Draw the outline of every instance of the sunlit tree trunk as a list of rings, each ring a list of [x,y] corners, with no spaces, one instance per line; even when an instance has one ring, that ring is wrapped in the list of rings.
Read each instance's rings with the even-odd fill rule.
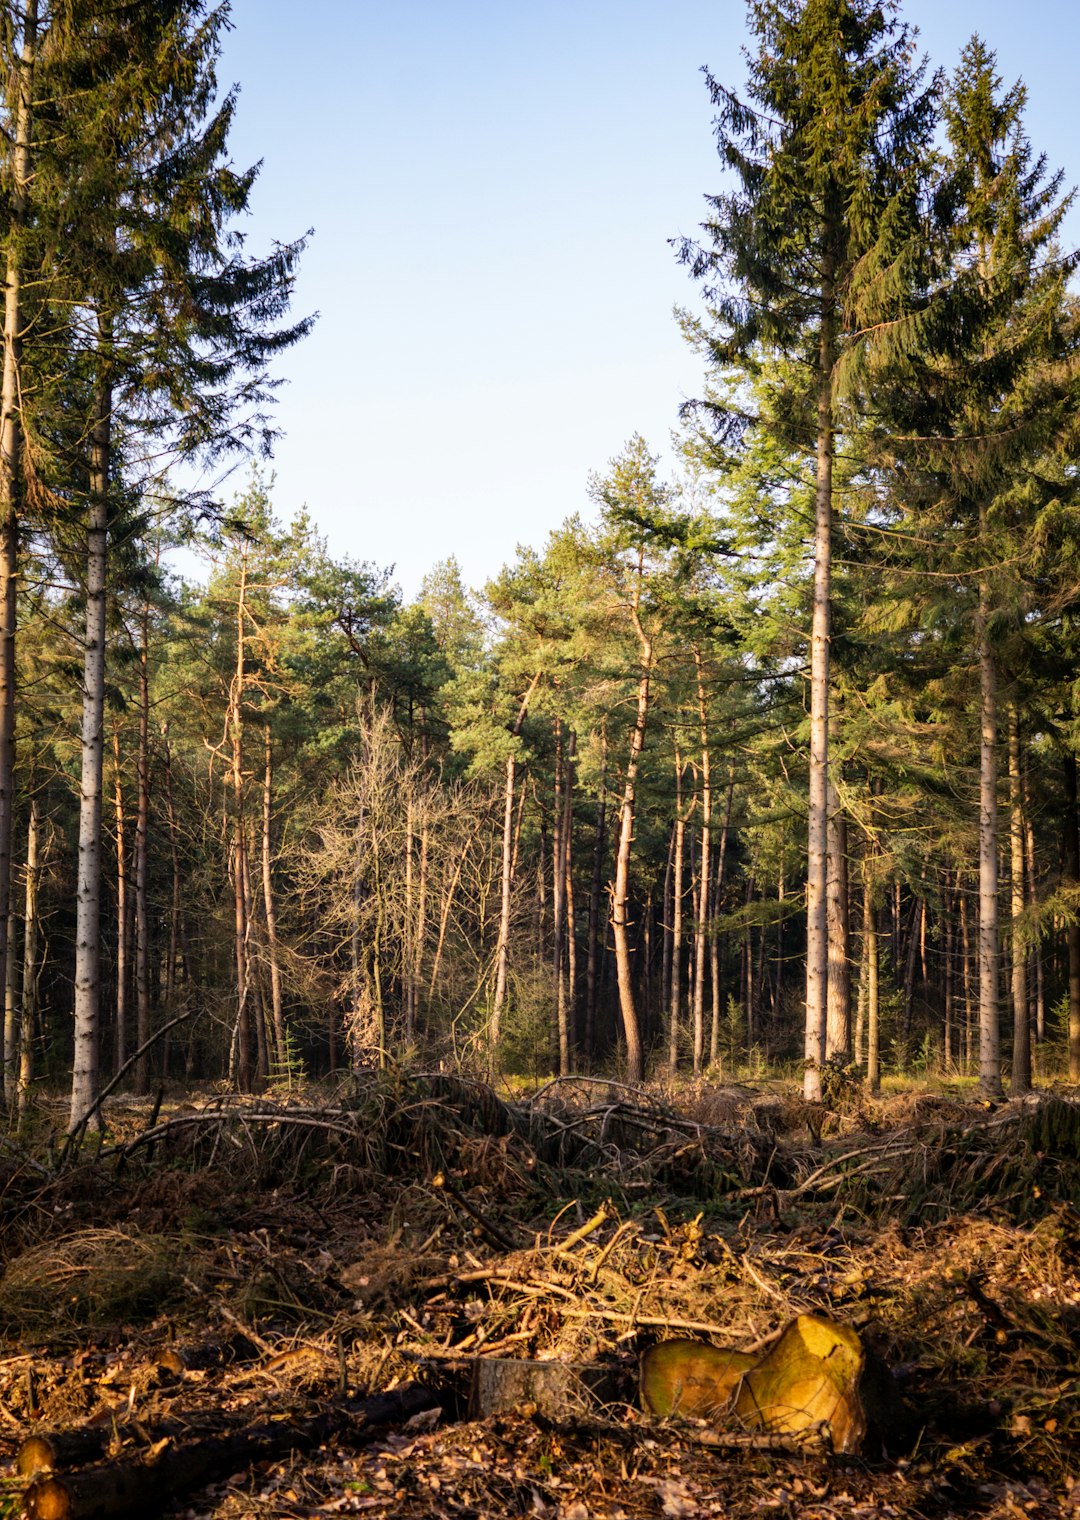
[[[601,912],[604,858],[606,846],[606,802],[604,794],[606,763],[606,736],[603,736],[600,784],[601,791],[598,799],[593,844],[593,857],[589,904],[589,919],[586,970],[585,1055],[591,1060],[595,1053],[599,984],[602,955],[603,916]]]
[[[513,879],[513,831],[516,761],[512,751],[506,757],[502,852],[500,917],[496,956],[496,977],[489,1031],[489,1066],[493,1072],[497,1065],[502,1018],[506,996]],[[542,671],[537,669],[521,702],[511,733],[515,741],[520,735],[528,712],[529,704],[541,678]]]
[[[38,36],[38,0],[27,0],[22,9],[21,44],[15,71],[15,103],[12,145],[5,211],[6,233],[3,370],[0,385],[0,986],[4,983],[4,968],[7,956],[11,889],[15,783],[16,647],[19,528],[19,490],[22,450],[20,363],[25,316],[23,305],[22,233],[28,216],[28,195],[32,177],[31,117]]]
[[[827,910],[828,924],[828,948],[826,1057],[845,1061],[850,1058],[851,1042],[847,845],[847,828],[836,787],[830,782],[829,787]]]
[[[116,839],[117,917],[115,1028],[115,1068],[118,1072],[127,1058],[128,982],[128,951],[131,938],[130,927],[130,904],[128,886],[125,809],[123,792],[119,726],[113,725],[114,817]]]
[[[1080,1082],[1080,904],[1073,901],[1066,928],[1068,972],[1068,1066],[1070,1083]],[[1076,892],[1080,892],[1080,803],[1078,799],[1078,769],[1076,754],[1069,750],[1063,757],[1065,804],[1063,823],[1063,842],[1064,876],[1066,884]]]
[[[674,830],[672,888],[671,949],[669,1024],[669,1063],[673,1072],[677,1068],[679,1048],[681,1012],[683,926],[685,837],[686,817],[683,808],[683,789],[684,765],[677,744],[674,751],[676,813]]]
[[[712,994],[710,1042],[710,1063],[714,1066],[718,1063],[720,1055],[720,1026],[722,1017],[720,963],[720,947],[716,924],[720,911],[724,883],[727,848],[733,802],[735,775],[735,763],[733,758],[730,764],[723,825],[720,832],[713,896],[713,920],[711,928],[710,947]]]
[[[999,1007],[998,853],[997,764],[997,698],[995,661],[989,641],[990,596],[988,583],[984,578],[979,588],[978,636],[980,687],[979,908],[978,935],[979,989],[979,1088],[987,1097],[1001,1095]],[[985,507],[980,514],[985,538]]]
[[[27,839],[24,917],[24,936],[19,1035],[19,1057],[16,1102],[19,1117],[26,1113],[33,1077],[33,1039],[38,1013],[38,971],[40,927],[39,894],[42,855],[40,810],[37,798],[31,797]]]
[[[181,965],[181,919],[182,905],[181,878],[171,754],[166,724],[163,729],[166,804],[172,880],[169,939],[165,990],[167,1006],[171,1014],[175,1012],[173,1006]]]
[[[631,951],[628,928],[630,865],[635,819],[637,776],[647,728],[653,660],[653,641],[645,632],[635,603],[630,610],[639,645],[639,675],[635,723],[630,735],[630,749],[625,772],[620,811],[619,835],[616,853],[616,868],[611,901],[611,917],[615,948],[617,981],[626,1052],[626,1071],[628,1083],[642,1082],[644,1074],[644,1056],[632,982]]]
[[[1025,906],[1025,854],[1021,750],[1018,713],[1014,701],[1008,707],[1008,759],[1010,791],[1010,885],[1012,929],[1011,944],[1011,985],[1013,1012],[1012,1094],[1017,1095],[1030,1091],[1032,1082],[1030,1025],[1026,947],[1023,942],[1023,917]]]
[[[288,1055],[283,1011],[282,982],[277,932],[276,910],[272,877],[272,831],[273,763],[270,724],[264,724],[264,772],[261,866],[271,990],[272,1020],[276,1060],[283,1071],[287,1065]]]
[[[135,953],[137,1048],[141,1049],[150,1037],[151,1010],[150,1003],[148,870],[149,863],[149,751],[148,606],[144,603],[140,620],[139,675],[139,716],[137,774],[138,794],[135,845]],[[144,1097],[149,1091],[149,1051],[138,1058],[135,1069],[135,1091]]]
[[[8,928],[8,951],[5,975],[3,1005],[3,1067],[2,1106],[10,1109],[14,1103],[17,1081],[19,1016],[18,997],[19,968],[15,948],[17,929],[16,917],[13,905]]]
[[[701,751],[702,815],[700,853],[701,867],[696,934],[693,1003],[693,1067],[695,1075],[700,1075],[704,1062],[705,1033],[704,1014],[710,884],[712,807],[711,768],[707,697],[700,649],[695,647],[694,654],[697,688]]]
[[[807,940],[804,1097],[809,1101],[821,1100],[821,1067],[826,1051],[828,960],[829,956],[827,899],[828,819],[828,747],[833,443],[834,279],[831,254],[826,253],[823,264],[817,375],[817,467],[816,472],[813,605],[810,658],[811,708],[809,773],[807,903]]]
[[[99,1090],[100,1028],[100,917],[102,818],[103,732],[105,685],[106,591],[108,504],[113,390],[104,376],[98,382],[90,440],[90,469],[87,532],[85,635],[81,738],[81,765],[74,989],[74,1047],[70,1123],[73,1130],[96,1104]],[[103,323],[100,332],[102,349],[108,349],[112,337]]]
[[[230,685],[227,723],[230,745],[229,784],[232,804],[233,870],[234,911],[233,918],[237,1005],[234,1044],[237,1056],[236,1080],[241,1091],[250,1091],[254,1082],[257,1051],[252,1048],[252,1023],[249,1006],[250,974],[248,935],[247,864],[246,835],[244,826],[243,721],[244,669],[246,641],[247,546],[245,542],[240,554],[240,577],[236,608],[236,653],[234,673]]]

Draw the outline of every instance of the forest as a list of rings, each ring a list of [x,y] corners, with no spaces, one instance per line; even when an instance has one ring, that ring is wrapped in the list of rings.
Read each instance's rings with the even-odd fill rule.
[[[1026,131],[1026,89],[978,36],[938,69],[895,4],[856,0],[749,0],[744,82],[707,77],[718,157],[697,237],[672,241],[689,279],[680,326],[702,365],[699,398],[672,410],[674,464],[637,432],[588,478],[588,505],[475,589],[449,557],[406,599],[388,568],[335,555],[311,511],[284,523],[274,505],[275,390],[315,317],[293,309],[305,235],[253,254],[237,228],[258,175],[229,157],[237,96],[217,79],[230,7],[199,0],[22,0],[2,6],[4,340],[0,420],[0,973],[4,989],[0,1435],[113,1412],[113,1441],[79,1445],[82,1476],[25,1490],[28,1515],[155,1513],[174,1498],[249,1467],[271,1485],[190,1514],[303,1514],[395,1504],[400,1514],[843,1514],[1064,1514],[1078,1478],[1069,1451],[1080,1417],[1069,1347],[1077,1320],[1080,1034],[1080,315],[1064,228],[1074,192]],[[759,1364],[740,1361],[740,1429],[626,1456],[636,1414],[568,1417],[535,1367],[602,1363],[625,1383],[640,1352],[646,1413],[672,1413],[645,1376],[657,1329],[774,1346],[785,1322],[832,1326],[863,1369],[860,1328],[931,1412],[930,1465],[844,1468],[745,1403]],[[394,1434],[354,1477],[297,1478],[303,1453],[409,1421],[410,1483],[396,1489]],[[840,1454],[894,1425],[861,1369],[848,1446],[835,1409],[808,1422]],[[530,1358],[527,1391],[491,1403],[471,1355]],[[237,1411],[251,1362],[290,1441]],[[159,1343],[164,1303],[171,1343],[213,1309],[217,1336],[167,1365]],[[466,1417],[487,1432],[440,1449],[429,1416]],[[115,1366],[143,1423],[116,1431]],[[233,1422],[192,1403],[222,1377]],[[344,1213],[343,1188],[371,1201],[367,1227]],[[708,1462],[739,1460],[723,1502]],[[622,1472],[606,1499],[594,1483],[605,1462]]]

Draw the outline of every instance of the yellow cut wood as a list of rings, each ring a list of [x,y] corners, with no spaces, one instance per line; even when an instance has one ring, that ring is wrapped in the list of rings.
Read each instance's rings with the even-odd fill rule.
[[[641,1365],[641,1388],[644,1405],[651,1414],[664,1418],[675,1415],[687,1418],[713,1419],[732,1407],[740,1383],[745,1373],[755,1366],[755,1358],[744,1353],[722,1349],[691,1339],[678,1339],[657,1344],[643,1355]]]
[[[867,1419],[860,1388],[867,1361],[862,1344],[856,1332],[819,1316],[801,1315],[785,1331],[783,1335],[741,1380],[735,1402],[735,1413],[747,1427],[793,1435],[827,1421],[835,1452],[858,1452],[866,1435]]]

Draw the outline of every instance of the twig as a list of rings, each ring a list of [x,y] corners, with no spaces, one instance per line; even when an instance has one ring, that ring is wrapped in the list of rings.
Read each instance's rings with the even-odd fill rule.
[[[828,1422],[819,1422],[802,1432],[790,1434],[775,1432],[733,1432],[691,1428],[679,1430],[679,1436],[694,1444],[724,1450],[744,1450],[798,1454],[831,1450],[831,1441]]]
[[[604,1202],[593,1216],[577,1229],[564,1239],[547,1248],[557,1255],[568,1254],[577,1245],[605,1223],[610,1216],[608,1205]]]
[[[470,1202],[456,1189],[448,1183],[442,1173],[438,1173],[432,1181],[432,1186],[446,1193],[470,1216],[491,1242],[508,1253],[515,1252],[518,1248],[517,1244]]]

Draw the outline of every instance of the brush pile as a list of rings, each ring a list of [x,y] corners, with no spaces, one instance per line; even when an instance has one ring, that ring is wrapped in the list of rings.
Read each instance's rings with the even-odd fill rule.
[[[528,1513],[572,1520],[665,1515],[1059,1515],[1080,1510],[1080,1384],[1075,1363],[1080,1317],[1080,1103],[1059,1095],[989,1110],[950,1097],[854,1102],[819,1111],[790,1096],[732,1087],[673,1094],[581,1080],[555,1083],[528,1099],[502,1097],[483,1084],[441,1074],[365,1078],[334,1101],[211,1098],[166,1109],[150,1128],[138,1109],[109,1110],[110,1133],[61,1169],[8,1150],[0,1200],[0,1455],[31,1433],[97,1434],[96,1455],[75,1457],[71,1493],[132,1484],[143,1494],[179,1472],[179,1515],[224,1517],[366,1513],[423,1517]],[[912,1427],[899,1420],[873,1463],[732,1432],[642,1412],[638,1363],[654,1343],[686,1338],[760,1359],[799,1315],[846,1326],[891,1373]],[[403,1398],[398,1417],[380,1425],[362,1411],[390,1390]],[[29,1474],[12,1474],[5,1491],[16,1514]]]

